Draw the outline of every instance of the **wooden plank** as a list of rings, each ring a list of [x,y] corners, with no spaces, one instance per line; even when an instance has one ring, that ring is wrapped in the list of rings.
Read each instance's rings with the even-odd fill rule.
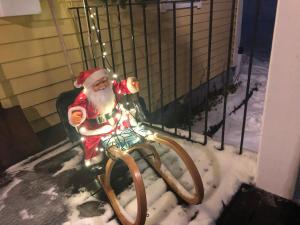
[[[49,54],[44,56],[36,57],[32,58],[22,59],[21,60],[2,64],[2,70],[4,75],[7,80],[33,74],[41,73],[41,74],[45,73],[49,73],[49,71],[66,65],[64,57],[62,51],[57,53]],[[69,61],[71,63],[77,63],[81,61],[81,54],[79,49],[76,49],[68,51]],[[58,76],[59,72],[55,75]]]
[[[55,125],[59,123],[60,123],[60,121],[59,117],[57,113],[54,114],[44,118],[42,118],[31,123],[31,126],[36,133],[47,128]]]
[[[24,113],[26,117],[29,122],[37,120],[41,118],[43,118],[52,113],[56,112],[56,99],[54,99],[49,101],[48,101],[41,104],[24,109]]]
[[[61,52],[61,49],[59,41],[57,37],[50,37],[52,38],[33,40],[34,41],[19,42],[10,44],[0,45],[0,62],[1,64],[7,62],[24,59],[53,53]],[[78,40],[76,35],[68,35],[64,36],[67,48],[70,49],[78,48],[79,46]]]
[[[73,89],[73,82],[69,80],[56,84],[40,89],[30,92],[25,93],[20,95],[11,97],[12,98],[7,98],[2,100],[2,103],[4,107],[10,107],[13,105],[21,105],[22,108],[26,108],[37,104],[57,97],[61,92]]]

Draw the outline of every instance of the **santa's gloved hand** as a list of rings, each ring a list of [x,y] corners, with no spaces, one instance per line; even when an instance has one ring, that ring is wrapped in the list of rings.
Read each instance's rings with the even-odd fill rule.
[[[83,117],[83,113],[80,111],[73,111],[70,118],[70,122],[75,125],[79,125],[82,121]]]

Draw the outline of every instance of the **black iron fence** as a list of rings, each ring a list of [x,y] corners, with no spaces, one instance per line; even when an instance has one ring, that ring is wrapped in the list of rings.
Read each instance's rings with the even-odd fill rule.
[[[125,9],[128,10],[130,24],[129,24],[131,36],[131,47],[132,53],[131,60],[133,64],[133,72],[138,78],[137,65],[135,32],[134,17],[133,7],[140,7],[142,11],[142,17],[137,19],[142,20],[143,28],[145,60],[146,70],[146,79],[148,108],[149,114],[153,113],[160,114],[160,127],[154,126],[150,120],[150,125],[156,128],[174,135],[193,141],[191,123],[187,122],[188,130],[188,135],[183,136],[178,130],[179,127],[175,123],[172,129],[166,128],[165,123],[165,112],[164,95],[162,59],[161,14],[161,7],[164,3],[169,5],[168,9],[171,13],[173,32],[172,31],[173,53],[173,86],[173,106],[172,110],[175,116],[177,114],[179,97],[177,88],[178,84],[177,73],[178,66],[177,55],[177,26],[176,21],[178,9],[176,5],[189,2],[189,54],[187,55],[189,62],[187,79],[189,80],[188,85],[188,90],[186,94],[189,99],[193,99],[194,92],[193,83],[193,56],[194,30],[198,23],[194,23],[194,5],[200,1],[195,0],[169,1],[159,1],[148,0],[145,2],[132,2],[129,0],[125,5]],[[121,57],[123,74],[125,78],[127,73],[124,45],[122,18],[120,11],[120,5],[112,5],[106,2],[100,5],[89,5],[87,0],[85,0],[84,6],[70,8],[75,17],[78,28],[84,65],[85,69],[98,66],[104,67],[114,71],[116,68],[115,61],[114,42],[112,36],[110,9],[115,8],[117,17],[117,24],[119,35],[119,44],[121,51]],[[150,5],[155,5],[157,20],[156,26],[157,30],[159,81],[160,107],[156,111],[152,109],[151,90],[151,79],[149,69],[148,31],[147,22],[148,17],[146,8]],[[223,118],[221,122],[222,133],[221,144],[219,150],[223,150],[225,137],[227,100],[228,90],[232,73],[232,61],[237,1],[235,0],[227,0],[231,2],[230,13],[230,26],[228,31],[229,37],[227,45],[226,64],[223,75]],[[209,3],[209,19],[207,22],[208,30],[207,47],[207,66],[205,76],[204,109],[204,130],[200,131],[204,136],[202,144],[206,146],[208,134],[209,100],[211,85],[212,45],[213,35],[214,13],[217,13],[214,9],[215,4],[215,0],[205,1]],[[257,28],[258,22],[260,0],[256,0],[256,16],[250,56],[246,94],[244,102],[244,113],[241,130],[240,155],[243,150],[243,146],[247,113],[247,107],[249,98],[250,80],[251,77]],[[100,16],[106,16],[106,32],[108,35],[108,42],[109,48],[106,52],[106,42],[103,41],[103,30],[101,26],[99,8],[106,13]],[[192,100],[187,103],[187,119],[192,120]],[[92,42],[91,37],[93,33],[96,38],[96,45]],[[100,49],[100,55],[95,54],[97,49]],[[87,30],[82,28],[87,25]],[[109,60],[107,53],[109,49]]]

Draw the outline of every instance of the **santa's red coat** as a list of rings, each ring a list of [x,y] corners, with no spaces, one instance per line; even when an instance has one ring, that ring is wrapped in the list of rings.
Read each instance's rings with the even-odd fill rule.
[[[91,103],[88,99],[86,94],[82,90],[79,94],[74,101],[69,107],[68,110],[69,122],[72,126],[76,127],[81,134],[83,138],[83,143],[85,150],[85,160],[89,160],[93,158],[98,157],[99,153],[98,149],[101,148],[100,143],[101,138],[113,132],[117,128],[115,124],[119,118],[114,117],[101,123],[97,123],[96,120],[99,116],[103,116],[98,112],[102,110],[97,110]],[[113,90],[116,95],[115,106],[115,112],[119,112],[121,110],[117,107],[117,100],[120,95],[132,94],[136,92],[135,88],[131,84],[130,79],[120,81],[119,82],[113,81]],[[71,115],[75,111],[81,111],[83,116],[80,124],[73,124],[70,120]],[[128,121],[123,121],[123,123],[117,125],[125,127],[129,125]]]

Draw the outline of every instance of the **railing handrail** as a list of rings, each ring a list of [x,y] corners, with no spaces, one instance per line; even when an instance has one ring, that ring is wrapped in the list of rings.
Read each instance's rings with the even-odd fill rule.
[[[200,2],[203,0],[181,0],[175,1],[177,0],[167,1],[149,0],[148,0],[144,2],[134,2],[129,4],[128,2],[123,5],[127,5],[125,6],[134,5],[140,5],[155,4],[159,3],[160,4],[164,4],[183,3]],[[97,4],[89,5],[90,8],[105,7],[105,3],[100,3],[102,4]],[[81,9],[85,7],[83,6],[79,6],[75,7],[69,7],[68,9],[72,10],[75,9]],[[107,6],[116,6],[121,4],[107,4]]]

